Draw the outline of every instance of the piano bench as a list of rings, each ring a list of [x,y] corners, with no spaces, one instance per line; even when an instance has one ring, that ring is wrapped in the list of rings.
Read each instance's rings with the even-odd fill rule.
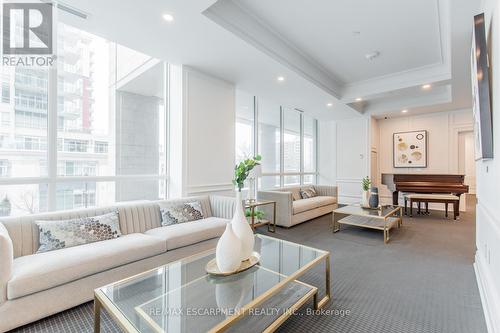
[[[407,216],[407,201],[410,200],[410,217],[412,217],[413,203],[417,203],[418,207],[417,214],[421,214],[421,202],[425,203],[426,209],[425,213],[429,215],[428,208],[428,203],[445,203],[445,217],[448,217],[448,204],[452,204],[453,210],[453,217],[455,221],[458,214],[459,206],[459,197],[455,195],[449,194],[409,194],[404,197],[404,205],[405,203],[404,211]]]

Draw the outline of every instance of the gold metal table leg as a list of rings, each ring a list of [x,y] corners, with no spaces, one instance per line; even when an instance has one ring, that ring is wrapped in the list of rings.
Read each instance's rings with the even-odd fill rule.
[[[272,231],[271,228],[271,222],[268,223],[268,231],[271,232],[275,233],[276,231],[276,202],[273,202],[273,216],[272,227]]]
[[[100,328],[101,310],[101,304],[97,297],[94,297],[94,333],[100,333]]]
[[[320,309],[324,306],[329,302],[331,298],[330,277],[330,254],[325,257],[325,293],[326,295],[317,304],[316,309]]]
[[[335,212],[331,213],[333,214],[332,218],[333,222],[333,233],[335,233],[339,231],[340,231],[340,225],[337,221],[338,219],[338,215],[340,215],[335,213]]]
[[[255,210],[255,206],[251,206],[250,211],[251,209],[251,225],[252,231],[256,232],[255,231],[255,227],[254,222],[255,217],[254,216]]]

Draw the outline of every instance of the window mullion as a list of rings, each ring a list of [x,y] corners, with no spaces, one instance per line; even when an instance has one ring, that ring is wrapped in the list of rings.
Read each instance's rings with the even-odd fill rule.
[[[300,185],[304,185],[304,117],[302,112],[300,112],[300,163],[300,172],[299,181]]]
[[[48,70],[48,130],[47,151],[48,153],[47,170],[49,180],[48,187],[48,210],[52,211],[56,210],[56,189],[57,167],[57,116],[57,65],[55,65]],[[57,50],[57,42],[54,44],[54,50]],[[57,32],[54,34],[57,36]],[[57,38],[53,39],[57,41]]]
[[[258,147],[259,141],[258,142],[259,127],[259,113],[257,97],[253,95],[253,104],[254,108],[253,113],[254,117],[253,136],[253,156],[255,156],[260,153],[259,152]]]
[[[284,187],[284,136],[284,109],[281,105],[280,108],[280,187]]]

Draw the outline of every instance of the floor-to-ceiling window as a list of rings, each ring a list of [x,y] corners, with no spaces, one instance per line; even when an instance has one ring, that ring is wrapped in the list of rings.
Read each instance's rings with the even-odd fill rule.
[[[316,133],[317,121],[297,109],[285,108],[276,103],[261,99],[242,92],[237,92],[236,105],[236,162],[246,157],[258,154],[262,155],[262,175],[259,180],[259,187],[264,189],[303,184],[315,184],[317,175],[316,164],[317,137]]]
[[[283,152],[283,181],[285,186],[292,185],[300,185],[301,181],[300,179],[301,167],[301,112],[287,108],[283,108]]]
[[[237,90],[236,103],[236,109],[235,140],[235,154],[236,164],[247,158],[252,157],[254,150],[254,134],[255,128],[254,124],[255,120],[254,99],[254,96]]]
[[[314,119],[303,114],[303,180],[303,184],[312,184],[316,182],[317,166],[317,120]]]
[[[0,105],[0,158],[2,165],[0,176],[0,212],[1,216],[30,214],[38,212],[99,206],[127,200],[164,198],[166,194],[166,105],[165,100],[166,64],[159,60],[62,23],[56,25],[57,35],[57,66],[51,69],[39,67],[2,67],[2,97]]]
[[[260,154],[262,158],[261,164],[262,174],[259,186],[261,188],[271,188],[280,186],[281,158],[281,113],[279,104],[274,103],[258,99],[256,99],[257,118],[258,118],[257,126],[258,130],[257,141],[257,149],[256,154]]]

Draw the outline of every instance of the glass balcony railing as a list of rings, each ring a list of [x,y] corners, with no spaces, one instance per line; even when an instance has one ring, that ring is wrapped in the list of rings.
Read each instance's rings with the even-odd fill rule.
[[[25,98],[15,97],[15,105],[16,109],[21,110],[36,112],[43,113],[47,113],[47,102],[42,100],[37,100]]]

